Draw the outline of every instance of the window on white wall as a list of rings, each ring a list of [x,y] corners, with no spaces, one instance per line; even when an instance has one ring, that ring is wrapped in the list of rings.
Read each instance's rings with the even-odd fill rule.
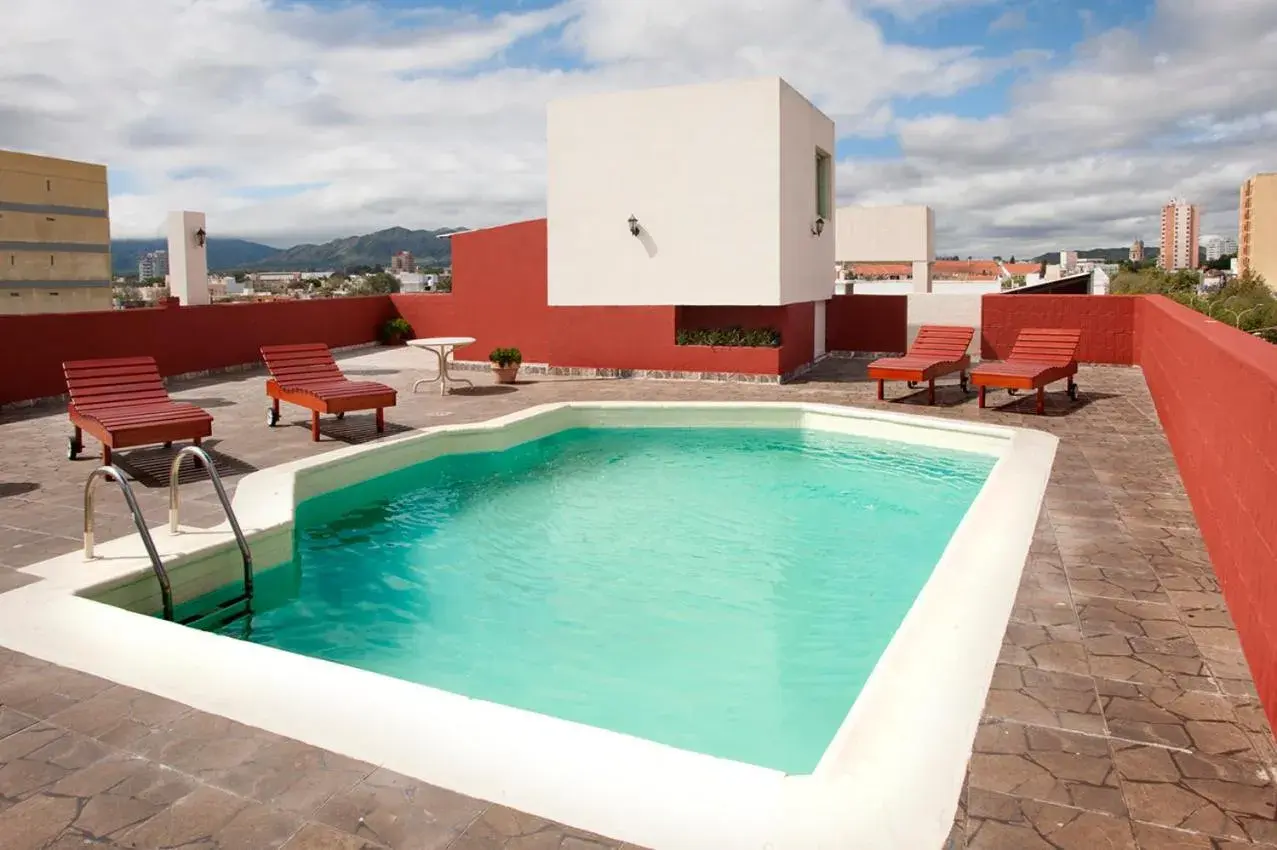
[[[818,149],[815,156],[816,176],[816,215],[827,220],[832,217],[832,156]]]

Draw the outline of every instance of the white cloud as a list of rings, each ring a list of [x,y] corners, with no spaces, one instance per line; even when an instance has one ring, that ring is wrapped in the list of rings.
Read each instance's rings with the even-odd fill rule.
[[[1191,0],[1163,0],[1147,33],[1101,33],[1078,50],[1074,63],[1053,72],[1038,72],[1018,90],[1008,115],[979,122],[941,115],[898,121],[892,107],[897,97],[952,95],[1040,57],[989,58],[976,47],[935,49],[887,43],[869,12],[878,10],[905,19],[974,0],[568,0],[550,8],[485,17],[430,8],[391,19],[375,4],[285,5],[267,0],[111,0],[111,15],[101,15],[101,0],[6,0],[0,68],[0,146],[108,163],[114,180],[113,229],[120,236],[157,234],[168,208],[205,209],[212,231],[284,242],[345,235],[397,224],[412,227],[489,224],[542,214],[544,207],[544,106],[554,96],[659,84],[779,73],[836,119],[843,137],[899,131],[905,160],[841,164],[840,193],[846,200],[927,202],[936,207],[944,250],[1007,252],[1074,238],[1116,244],[1153,231],[1148,219],[1171,193],[1189,194],[1206,207],[1211,231],[1233,230],[1223,209],[1248,171],[1274,167],[1264,141],[1277,121],[1277,95],[1267,83],[1277,70],[1277,5],[1268,0],[1221,0],[1206,7]],[[562,71],[550,60],[567,55],[580,67]]]
[[[100,0],[6,0],[4,51],[0,52],[0,146],[106,162],[115,176],[112,218],[116,235],[157,234],[167,208],[205,208],[215,231],[276,239],[317,238],[389,226],[479,225],[541,214],[544,203],[544,106],[554,96],[615,88],[780,73],[824,106],[848,132],[879,133],[891,121],[890,99],[901,94],[948,94],[980,81],[998,68],[963,49],[934,51],[884,43],[877,27],[845,0],[567,0],[552,8],[483,18],[430,9],[390,22],[374,5],[284,6],[259,0],[112,0],[110,15],[101,15]],[[584,67],[568,71],[507,58],[528,38],[540,38],[556,50],[576,51]],[[263,188],[319,184],[293,197],[263,197]]]
[[[1001,13],[989,26],[990,34],[1023,29],[1028,25],[1027,12],[1022,8],[1013,8]]]
[[[1200,206],[1205,217],[1204,232],[1236,233],[1239,184],[1250,174],[1277,167],[1272,139],[1277,120],[1277,91],[1263,81],[1277,77],[1277,5],[1263,0],[1231,0],[1210,5],[1186,0],[1161,0],[1145,32],[1121,30],[1100,34],[1077,48],[1075,60],[1063,68],[1018,86],[1008,113],[981,121],[935,115],[897,123],[904,161],[840,168],[840,190],[858,202],[915,202],[935,205],[940,244],[954,250],[987,253],[1121,245],[1140,237],[1155,243],[1161,205],[1172,196],[1185,196]]]

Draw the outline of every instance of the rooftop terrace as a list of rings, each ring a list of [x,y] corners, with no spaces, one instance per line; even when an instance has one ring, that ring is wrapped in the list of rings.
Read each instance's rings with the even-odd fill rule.
[[[1032,417],[1032,399],[993,395],[994,408],[983,411],[954,387],[941,386],[935,409],[921,407],[925,392],[894,403],[877,402],[860,360],[827,360],[790,385],[530,376],[515,387],[497,387],[480,375],[475,391],[410,394],[413,380],[430,374],[421,351],[370,348],[343,357],[346,373],[392,384],[401,392],[399,406],[388,412],[388,438],[404,429],[480,420],[545,402],[585,399],[811,401],[915,411],[1048,430],[1062,439],[973,753],[949,847],[1147,850],[1210,850],[1277,845],[1277,749],[1144,375],[1135,367],[1082,367],[1078,403],[1052,392],[1045,417]],[[453,848],[616,848],[621,844],[466,797],[141,692],[0,648],[0,831],[5,848],[138,847],[263,848]],[[0,592],[31,580],[19,568],[79,547],[83,484],[94,460],[66,461],[68,425],[61,406],[37,407],[0,412]],[[305,412],[286,406],[280,429],[267,429],[261,370],[170,382],[176,397],[197,403],[215,415],[214,438],[205,442],[231,489],[247,471],[375,438],[371,414],[324,420],[322,442],[311,443]],[[165,515],[169,450],[148,448],[117,453],[153,525]],[[192,470],[183,489],[184,521],[208,527],[222,520],[211,486]],[[133,531],[122,497],[105,490],[99,497],[99,540]]]

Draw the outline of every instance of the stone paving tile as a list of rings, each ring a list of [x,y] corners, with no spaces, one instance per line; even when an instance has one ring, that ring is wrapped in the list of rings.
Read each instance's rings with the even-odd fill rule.
[[[1277,843],[1276,794],[1272,781],[1264,767],[1252,761],[1169,749],[1134,743],[1114,742],[1114,757],[1126,801],[1135,820],[1162,826],[1184,829],[1233,840]]]
[[[985,716],[1028,724],[1102,735],[1105,730],[1105,720],[1094,680],[1089,676],[1049,671],[1036,668],[999,664],[995,670],[985,708]]]
[[[971,850],[1094,850],[1101,847],[1107,850],[1138,850],[1133,834],[1131,822],[1125,818],[972,788],[970,792],[966,846]]]
[[[231,773],[255,757],[259,753],[287,740],[272,733],[244,725],[226,718],[192,710],[164,727],[155,729],[132,745],[130,749],[158,763],[177,769],[204,780],[216,780]]]
[[[130,748],[157,731],[166,727],[191,711],[189,707],[158,696],[121,685],[115,685],[52,715],[49,721],[116,747]]]
[[[1008,625],[999,659],[1001,663],[1085,676],[1090,670],[1085,648],[1079,626],[1069,623],[1051,625],[1031,624],[1013,621]]]
[[[273,850],[282,846],[300,830],[304,823],[295,815],[271,808],[254,805],[251,801],[208,786],[200,786],[187,795],[127,831],[116,840],[124,847],[145,850],[153,848],[178,848],[196,850],[237,850],[242,847],[257,850]]]
[[[1104,737],[986,718],[977,733],[969,769],[971,793],[982,790],[1126,817],[1127,811],[1108,740]]]
[[[597,835],[569,828],[501,806],[493,805],[486,810],[464,833],[457,841],[449,846],[450,850],[539,850],[543,848],[560,848],[564,850],[618,850],[624,845]]]
[[[211,778],[211,783],[240,795],[299,814],[309,816],[335,796],[348,792],[376,770],[376,766],[335,754],[292,740],[284,739],[256,751],[244,762]]]
[[[76,771],[89,766],[107,757],[111,752],[107,746],[93,740],[45,722],[37,722],[0,739],[0,812],[44,791]]]
[[[351,835],[323,824],[307,823],[283,846],[283,850],[388,850],[385,845]]]
[[[1148,392],[1138,369],[1082,367],[1079,403],[1049,392],[1046,417],[1030,416],[1032,399],[996,394],[985,412],[950,391],[929,409],[918,392],[878,404],[861,361],[829,360],[810,375],[783,387],[743,383],[536,378],[500,389],[479,373],[477,389],[446,396],[408,393],[412,380],[431,373],[419,352],[396,348],[342,358],[344,367],[400,388],[400,404],[386,415],[391,433],[436,424],[483,420],[536,404],[574,399],[757,400],[819,401],[1039,428],[1062,438],[946,850],[1101,847],[1117,850],[1229,850],[1277,845],[1272,777],[1277,776],[1277,747],[1240,651],[1236,633]],[[205,850],[397,850],[426,847],[590,850],[621,847],[616,842],[472,799],[151,695],[0,648],[0,846],[3,850],[178,847]],[[0,443],[11,456],[0,490],[0,594],[32,580],[15,568],[78,549],[85,476],[95,461],[64,459],[65,411],[55,407],[0,411]],[[245,372],[178,383],[173,395],[206,406],[215,417],[214,438],[205,442],[231,493],[244,472],[377,438],[366,415],[324,420],[319,444],[309,440],[305,413],[287,406],[281,427],[266,428],[262,373]],[[116,453],[152,526],[166,516],[169,449],[147,448]],[[201,527],[223,521],[205,474],[187,466],[181,473],[184,523]],[[101,541],[134,531],[120,492],[104,486],[97,501],[96,532]]]
[[[393,850],[441,850],[450,846],[483,812],[487,804],[380,768],[351,789],[333,796],[314,814],[317,820],[355,836],[383,844]]]
[[[1132,741],[1254,761],[1261,761],[1247,732],[1236,716],[1232,702],[1223,694],[1181,690],[1173,687],[1161,687],[1096,678],[1095,682],[1103,708],[1102,712],[1111,735]]]

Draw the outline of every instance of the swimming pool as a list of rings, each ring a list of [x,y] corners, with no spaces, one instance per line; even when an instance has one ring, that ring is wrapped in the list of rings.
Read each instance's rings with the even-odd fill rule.
[[[569,429],[498,452],[452,454],[307,500],[298,506],[295,551],[284,599],[259,596],[258,613],[220,629],[222,634],[697,752],[797,774],[812,772],[994,464],[988,455],[801,429],[683,428]]]
[[[839,669],[848,705],[813,768],[805,769],[828,732],[793,734],[783,749],[715,755],[700,741],[654,741],[670,728],[714,725],[685,707],[671,706],[660,727],[617,732],[615,718],[576,720],[354,666],[142,616],[160,608],[155,581],[136,535],[100,544],[93,565],[73,553],[25,569],[44,580],[0,594],[0,644],[451,789],[642,846],[673,850],[722,846],[768,850],[849,847],[939,847],[947,834],[1058,441],[1043,432],[882,411],[796,403],[680,403],[590,402],[545,405],[482,423],[439,427],[274,467],[245,476],[235,491],[234,506],[259,564],[304,564],[308,522],[325,523],[326,493],[358,492],[370,482],[462,453],[474,459],[539,441],[544,448],[572,430],[651,431],[726,429],[763,441],[774,431],[813,447],[825,442],[888,441],[909,459],[979,455],[990,469],[935,559],[922,568],[921,584],[856,693],[856,674]],[[830,585],[828,573],[803,586],[792,569],[750,597],[761,606],[733,622],[751,625],[754,643],[719,648],[734,655],[755,686],[768,671],[787,691],[794,668],[836,653],[813,651],[823,633],[808,627],[826,604],[814,589]],[[191,600],[234,582],[240,567],[234,540],[225,528],[153,531],[179,600]],[[664,514],[662,530],[682,521],[711,552],[749,526],[743,555],[756,572],[793,513],[770,510],[692,526],[695,515]],[[674,581],[633,583],[630,593],[721,590],[723,574],[709,585],[660,563]],[[865,538],[841,515],[813,530],[828,550],[852,547]],[[306,598],[306,575],[288,567],[262,572],[258,586],[284,586],[283,601]],[[525,575],[525,597],[553,606],[575,596],[542,576]],[[706,490],[725,508],[745,499],[744,488],[721,482]],[[774,706],[751,719],[785,729],[807,718],[785,715]],[[493,535],[512,534],[509,512],[485,522]],[[463,599],[467,575],[453,575],[445,599]],[[834,618],[827,638],[845,643],[847,624]],[[679,609],[652,599],[649,618]],[[803,601],[786,621],[785,592]],[[393,573],[393,559],[380,550],[374,563]],[[695,637],[689,625],[675,622],[670,634]],[[405,587],[391,588],[389,599],[415,598]],[[829,664],[820,664],[817,685],[831,680]],[[801,772],[758,763],[794,764]]]

